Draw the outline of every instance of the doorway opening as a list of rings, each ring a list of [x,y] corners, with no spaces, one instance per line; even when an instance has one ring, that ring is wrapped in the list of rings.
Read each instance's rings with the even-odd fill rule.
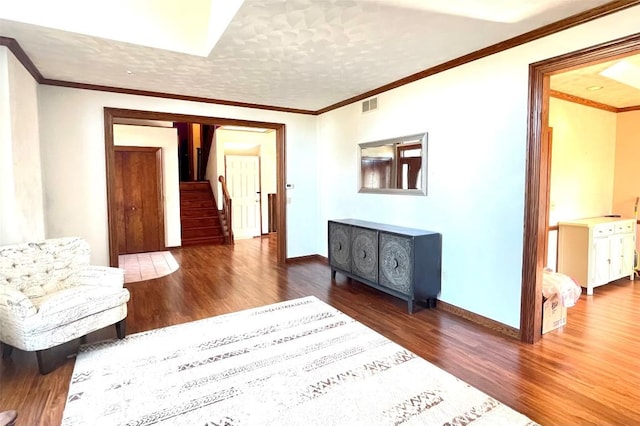
[[[549,206],[549,192],[550,148],[548,127],[549,119],[550,76],[572,69],[631,55],[640,51],[640,35],[634,35],[531,64],[529,70],[529,94],[526,179],[524,223],[520,339],[527,343],[534,343],[541,338],[542,310],[542,271],[547,261]]]
[[[118,258],[118,247],[119,235],[116,220],[118,214],[116,198],[115,171],[116,173],[114,135],[113,125],[120,120],[141,120],[198,123],[204,126],[240,126],[250,128],[262,128],[272,130],[275,134],[275,192],[276,196],[275,221],[277,223],[276,246],[278,264],[284,264],[286,260],[286,201],[284,188],[285,168],[285,125],[281,123],[262,122],[202,116],[111,108],[104,107],[106,172],[108,213],[109,251],[109,261],[111,266],[117,266]]]

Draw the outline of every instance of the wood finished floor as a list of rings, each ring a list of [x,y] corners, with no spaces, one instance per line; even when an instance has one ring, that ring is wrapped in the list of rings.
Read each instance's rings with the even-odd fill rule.
[[[443,311],[423,309],[412,315],[406,314],[406,303],[338,275],[333,285],[330,279],[330,270],[326,264],[315,260],[300,261],[280,267],[275,264],[275,249],[269,239],[238,241],[235,246],[193,247],[171,250],[181,269],[168,276],[127,285],[131,293],[128,320],[128,334],[304,296],[314,295],[440,367],[544,425],[639,425],[640,419],[640,283],[623,280],[596,289],[593,297],[583,296],[576,307],[569,309],[567,326],[546,336],[536,345],[526,345]],[[38,375],[34,354],[15,350],[11,359],[3,361],[0,370],[0,410],[15,409],[19,411],[18,425],[56,425],[60,423],[74,362],[71,358],[47,376]],[[88,336],[89,341],[115,337],[115,330],[111,327]]]

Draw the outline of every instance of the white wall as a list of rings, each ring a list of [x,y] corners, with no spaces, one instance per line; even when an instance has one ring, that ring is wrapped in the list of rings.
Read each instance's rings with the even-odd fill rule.
[[[104,134],[104,107],[136,109],[282,123],[286,124],[287,155],[286,168],[288,178],[299,183],[300,190],[293,196],[287,212],[287,256],[292,257],[317,253],[317,232],[315,226],[310,227],[308,223],[317,223],[317,180],[315,174],[307,174],[308,170],[315,168],[316,135],[315,130],[316,117],[304,115],[175,100],[66,88],[43,85],[38,88],[43,168],[45,187],[48,232],[52,236],[77,235],[87,238],[92,247],[92,261],[97,264],[108,264],[108,242]]]
[[[586,106],[551,97],[549,109],[549,124],[553,129],[550,204],[550,225],[555,224],[559,221],[606,215],[612,213],[616,142],[616,113]]]
[[[0,207],[0,244],[6,244],[45,239],[45,228],[42,178],[39,139],[39,126],[37,102],[37,83],[8,49],[0,45]]]
[[[14,210],[15,200],[15,194],[13,172],[13,162],[11,128],[11,115],[9,93],[10,87],[8,61],[11,54],[6,47],[0,46],[0,245],[18,242],[18,238],[15,234],[15,214]]]
[[[114,146],[122,146],[161,147],[163,169],[163,189],[164,209],[165,247],[176,247],[181,246],[180,196],[179,185],[178,148],[178,137],[176,128],[142,126],[130,125],[113,125]]]
[[[327,254],[326,223],[328,219],[351,217],[442,232],[443,238],[443,260],[441,300],[514,327],[519,328],[521,286],[529,64],[548,58],[637,32],[637,24],[640,20],[640,6],[626,10],[444,72],[379,95],[379,111],[361,115],[359,102],[319,116],[318,129],[318,193],[319,221],[317,241],[321,243],[320,254]],[[357,193],[357,143],[428,131],[428,197],[421,197]]]

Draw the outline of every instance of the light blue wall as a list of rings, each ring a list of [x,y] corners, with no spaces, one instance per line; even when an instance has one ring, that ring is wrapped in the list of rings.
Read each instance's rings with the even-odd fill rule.
[[[640,19],[640,6],[630,9],[476,61],[381,94],[378,98],[379,110],[362,114],[359,102],[319,116],[318,129],[318,158],[330,173],[318,170],[322,183],[318,193],[320,253],[327,255],[326,221],[330,219],[350,217],[441,232],[443,236],[443,263],[441,300],[519,329],[521,295],[529,64],[637,32]],[[422,132],[429,132],[428,163],[428,197],[357,194],[357,144],[365,142]]]

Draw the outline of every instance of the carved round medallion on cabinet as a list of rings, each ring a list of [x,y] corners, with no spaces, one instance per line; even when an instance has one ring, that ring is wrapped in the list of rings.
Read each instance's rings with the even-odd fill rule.
[[[354,235],[352,245],[352,256],[354,269],[363,277],[373,281],[377,281],[377,269],[378,265],[377,258],[377,236],[376,232],[362,229],[354,229]]]
[[[381,250],[380,250],[381,264],[380,284],[381,284],[406,294],[410,294],[410,288],[412,276],[412,256],[411,239],[398,237],[386,234],[381,234]]]
[[[331,224],[329,231],[330,234],[329,239],[331,243],[330,249],[331,263],[345,270],[350,270],[350,252],[349,248],[350,237],[349,228],[345,226],[335,224]]]

